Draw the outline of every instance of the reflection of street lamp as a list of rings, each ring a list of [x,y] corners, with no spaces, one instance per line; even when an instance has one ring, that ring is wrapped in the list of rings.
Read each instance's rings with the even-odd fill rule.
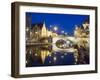
[[[37,34],[39,32],[34,32]]]
[[[55,62],[57,59],[56,57],[53,58]]]

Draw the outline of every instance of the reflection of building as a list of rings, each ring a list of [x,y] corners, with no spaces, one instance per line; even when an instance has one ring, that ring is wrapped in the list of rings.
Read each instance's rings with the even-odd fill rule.
[[[46,57],[50,55],[51,53],[50,54],[49,50],[41,50],[40,53],[41,58],[43,63],[44,63]]]

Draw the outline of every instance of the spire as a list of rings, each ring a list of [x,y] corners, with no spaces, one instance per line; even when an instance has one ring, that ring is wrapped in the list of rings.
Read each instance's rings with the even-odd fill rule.
[[[43,24],[43,26],[41,32],[42,37],[46,37],[47,35],[47,30],[45,25],[45,21]]]
[[[44,20],[43,27],[47,28],[46,27],[45,22]]]

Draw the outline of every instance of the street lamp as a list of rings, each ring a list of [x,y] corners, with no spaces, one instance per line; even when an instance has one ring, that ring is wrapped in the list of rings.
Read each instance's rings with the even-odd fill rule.
[[[52,28],[52,25],[50,25],[50,28]]]
[[[64,34],[67,35],[67,33]]]
[[[57,31],[58,29],[59,28],[55,26],[53,29],[55,30],[53,31]]]
[[[50,31],[52,31],[52,27],[53,28],[51,24],[50,26]]]
[[[64,33],[64,31],[61,31],[61,33]]]

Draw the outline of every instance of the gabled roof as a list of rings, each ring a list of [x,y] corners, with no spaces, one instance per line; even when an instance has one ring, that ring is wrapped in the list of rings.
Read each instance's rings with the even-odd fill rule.
[[[43,23],[34,23],[36,24],[32,24],[32,28],[34,28],[36,26],[41,29],[43,27]]]

